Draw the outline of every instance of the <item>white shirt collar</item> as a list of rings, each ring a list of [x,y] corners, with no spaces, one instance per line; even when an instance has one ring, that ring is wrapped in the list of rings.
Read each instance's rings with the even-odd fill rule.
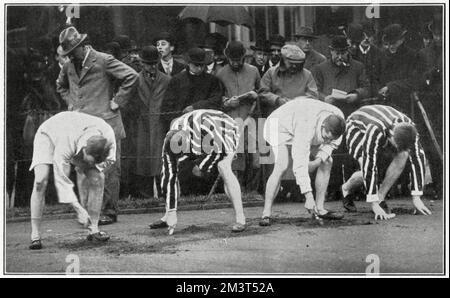
[[[359,48],[362,53],[362,54],[366,55],[369,51],[371,47],[370,44],[364,51],[364,48],[360,45],[359,44]]]
[[[161,58],[161,63],[163,67],[167,73],[171,73],[173,64],[173,57],[171,58],[167,61],[166,61],[162,59]]]
[[[87,50],[86,54],[82,63],[82,67],[84,67],[85,63],[86,62],[91,50],[91,49],[92,48],[87,46]]]
[[[215,64],[214,62],[208,65],[207,66],[207,73],[209,73],[209,74],[213,71]]]

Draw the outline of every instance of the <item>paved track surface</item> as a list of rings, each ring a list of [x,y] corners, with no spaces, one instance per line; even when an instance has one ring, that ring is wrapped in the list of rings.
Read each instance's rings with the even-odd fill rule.
[[[102,228],[112,236],[109,242],[97,244],[85,241],[86,233],[73,219],[43,221],[43,249],[39,251],[28,250],[30,227],[28,222],[6,224],[4,273],[49,273],[64,274],[75,254],[79,261],[81,274],[97,273],[106,274],[168,274],[172,273],[195,274],[217,273],[258,274],[270,274],[351,273],[364,274],[369,263],[373,263],[373,258],[367,262],[367,256],[373,254],[379,257],[380,273],[431,273],[438,274],[443,271],[443,201],[424,201],[432,208],[433,216],[412,215],[413,210],[411,202],[405,199],[388,202],[398,216],[391,221],[375,221],[367,203],[357,202],[360,213],[346,215],[343,221],[325,221],[323,225],[311,221],[301,203],[274,204],[274,224],[269,227],[259,227],[258,222],[263,207],[245,208],[249,228],[242,233],[236,234],[230,232],[235,212],[231,209],[181,211],[178,215],[179,222],[174,234],[168,237],[166,229],[150,231],[148,224],[159,218],[161,214],[120,215],[118,223]],[[325,205],[334,210],[342,210],[339,202],[331,202]]]

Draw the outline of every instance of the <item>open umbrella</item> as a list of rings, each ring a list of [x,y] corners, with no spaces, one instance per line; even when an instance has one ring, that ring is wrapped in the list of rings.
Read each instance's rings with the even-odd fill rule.
[[[206,23],[213,22],[223,26],[231,24],[242,25],[250,28],[254,26],[254,23],[252,18],[246,9],[242,6],[188,6],[184,8],[178,16],[180,19],[184,19],[193,18],[199,19]]]

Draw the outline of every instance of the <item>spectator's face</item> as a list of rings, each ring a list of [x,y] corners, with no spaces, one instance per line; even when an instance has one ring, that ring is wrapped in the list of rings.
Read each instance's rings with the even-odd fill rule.
[[[210,48],[202,48],[204,49],[206,54],[206,58],[207,64],[210,64],[214,62],[214,50]]]
[[[399,47],[403,44],[404,40],[404,38],[400,39],[391,43],[385,43],[384,46],[391,54],[395,54],[398,50]]]
[[[69,58],[67,56],[63,56],[58,54],[55,55],[55,59],[59,64],[64,65],[68,60],[69,62]]]
[[[156,44],[157,49],[163,59],[171,55],[174,50],[174,47],[168,41],[164,40],[158,40]]]
[[[189,70],[192,74],[196,75],[200,75],[205,69],[205,65],[204,64],[188,63]]]
[[[271,53],[270,58],[273,64],[277,64],[280,61],[281,57],[281,47],[276,45],[271,45]]]
[[[334,49],[330,51],[331,53],[331,57],[332,61],[335,65],[339,67],[343,66],[347,66],[349,63],[349,54],[348,50],[336,50]]]
[[[302,37],[295,37],[295,40],[298,47],[300,47],[301,50],[306,53],[310,51],[313,47],[312,46],[313,39],[312,38]]]
[[[255,51],[254,53],[254,57],[255,61],[258,66],[262,66],[266,64],[268,59],[268,54],[262,51]]]
[[[442,46],[442,37],[440,33],[433,33],[433,40],[434,44],[440,47]]]
[[[244,61],[244,57],[240,57],[242,58],[232,58],[234,59],[228,58],[228,60],[229,64],[232,70],[236,72],[241,71],[239,70],[243,67]]]
[[[304,60],[303,63],[293,63],[289,61],[289,60],[284,57],[283,56],[283,60],[284,64],[289,72],[289,73],[294,74],[299,72],[302,71],[304,63]]]
[[[84,47],[82,46],[76,47],[73,51],[68,54],[68,56],[71,61],[75,60],[79,61],[83,61],[85,54]]]
[[[146,76],[154,79],[156,76],[157,68],[157,64],[151,64],[143,63],[141,64]]]

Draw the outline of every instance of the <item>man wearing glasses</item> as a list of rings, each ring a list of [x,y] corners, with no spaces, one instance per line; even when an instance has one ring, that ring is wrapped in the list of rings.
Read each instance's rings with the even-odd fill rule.
[[[300,188],[302,194],[306,197],[305,208],[310,212],[321,218],[332,219],[343,219],[342,214],[328,211],[323,207],[333,161],[331,155],[341,142],[345,127],[344,115],[338,108],[313,98],[303,97],[298,97],[286,103],[273,112],[268,118],[264,127],[264,138],[271,146],[275,156],[275,163],[273,171],[267,182],[265,196],[265,204],[263,214],[259,224],[264,227],[272,224],[272,205],[275,197],[280,187],[280,180],[289,167],[292,167],[296,181]],[[312,191],[310,173],[316,173],[315,180],[315,199]]]

